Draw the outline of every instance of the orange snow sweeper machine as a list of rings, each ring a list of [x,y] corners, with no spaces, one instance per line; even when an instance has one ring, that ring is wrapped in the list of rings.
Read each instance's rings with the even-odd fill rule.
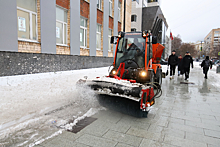
[[[162,93],[161,88],[162,81],[162,77],[165,77],[165,73],[162,73],[162,69],[160,63],[161,58],[164,48],[161,44],[157,43],[157,37],[153,36],[150,31],[145,31],[141,32],[119,32],[118,36],[111,36],[111,43],[116,45],[113,67],[110,72],[108,76],[100,77],[90,80],[86,79],[82,80],[88,86],[92,89],[100,96],[119,98],[132,100],[131,101],[137,104],[133,106],[125,104],[127,108],[135,111],[135,115],[139,117],[147,117],[148,112],[150,107],[155,103],[155,98],[159,97]]]

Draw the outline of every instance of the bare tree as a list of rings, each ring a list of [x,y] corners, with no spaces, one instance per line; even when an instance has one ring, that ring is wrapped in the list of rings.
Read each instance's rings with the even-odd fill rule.
[[[176,36],[175,35],[172,41],[171,50],[176,50],[176,55],[178,56],[179,54],[180,56],[179,51],[182,41],[181,36],[179,35]]]
[[[215,46],[214,45],[212,52],[210,53],[211,57],[215,57],[215,58],[220,56],[218,56],[218,52],[220,52],[220,44],[219,44]]]
[[[196,57],[197,55],[198,50],[197,52],[195,48],[195,47],[196,46],[188,43],[182,43],[180,48],[179,51],[179,55],[180,55],[184,56],[187,51],[189,51],[192,57]]]

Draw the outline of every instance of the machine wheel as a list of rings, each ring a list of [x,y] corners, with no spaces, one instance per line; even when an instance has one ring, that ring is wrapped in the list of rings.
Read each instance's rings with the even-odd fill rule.
[[[154,83],[155,79],[155,75],[153,69],[150,73],[150,83]]]
[[[158,68],[157,71],[156,76],[156,80],[154,81],[158,83],[155,84],[158,86],[159,89],[162,83],[162,69]]]

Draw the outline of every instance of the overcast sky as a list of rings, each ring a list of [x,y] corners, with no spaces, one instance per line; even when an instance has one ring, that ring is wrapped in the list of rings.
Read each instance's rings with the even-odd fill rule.
[[[174,36],[180,35],[183,42],[190,42],[203,41],[205,37],[212,29],[216,28],[220,28],[220,0],[160,0],[161,2],[161,8],[169,26],[167,33],[168,35],[170,31],[170,29]]]

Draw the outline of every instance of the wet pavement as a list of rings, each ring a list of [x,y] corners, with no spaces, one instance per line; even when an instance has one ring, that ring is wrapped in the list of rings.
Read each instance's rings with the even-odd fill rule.
[[[181,76],[171,80],[168,77],[163,80],[162,88],[163,92],[162,96],[156,100],[156,104],[151,108],[147,118],[138,118],[109,109],[100,111],[96,115],[91,116],[95,121],[85,127],[80,131],[76,133],[65,131],[61,134],[45,141],[37,146],[56,146],[97,147],[170,147],[174,146],[189,147],[218,147],[220,144],[220,93],[219,95],[220,89],[213,86],[216,81],[211,75],[209,79],[205,80],[201,69],[197,67],[191,70],[190,77],[188,83],[183,83],[185,78]]]

